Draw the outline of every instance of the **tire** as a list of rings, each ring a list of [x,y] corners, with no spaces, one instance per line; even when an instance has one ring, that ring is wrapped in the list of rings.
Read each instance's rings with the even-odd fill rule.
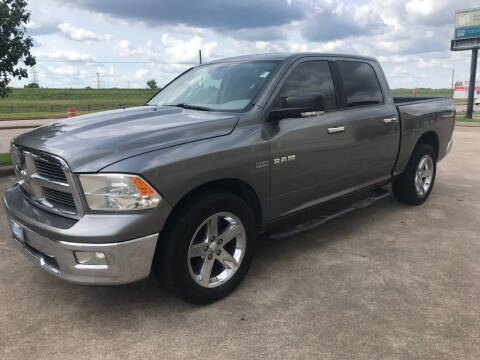
[[[167,286],[171,290],[186,301],[196,304],[209,304],[226,296],[236,288],[249,270],[254,254],[257,231],[255,219],[251,208],[240,198],[233,194],[225,192],[209,192],[199,196],[193,197],[176,211],[161,237],[161,245],[157,247],[156,258],[154,264],[155,271]]]
[[[436,161],[437,163],[436,153],[433,147],[427,144],[418,144],[415,148],[406,169],[392,184],[393,192],[397,200],[403,203],[411,205],[419,205],[424,203],[429,196],[433,188],[436,174]],[[425,168],[422,170],[418,167]],[[420,175],[418,179],[416,175]]]

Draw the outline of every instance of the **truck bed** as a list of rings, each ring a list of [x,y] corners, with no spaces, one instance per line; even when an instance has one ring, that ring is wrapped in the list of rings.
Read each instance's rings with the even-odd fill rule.
[[[455,121],[455,107],[452,99],[444,97],[394,97],[394,102],[398,112],[401,129],[401,140],[397,163],[394,170],[394,175],[401,173],[405,168],[415,145],[421,135],[431,131],[433,135],[438,143],[438,160],[442,159],[446,154],[447,144],[451,137]]]

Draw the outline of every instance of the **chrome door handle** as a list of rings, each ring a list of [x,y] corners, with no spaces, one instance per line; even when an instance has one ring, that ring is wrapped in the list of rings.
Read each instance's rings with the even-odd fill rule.
[[[329,134],[333,134],[345,131],[345,127],[343,126],[337,126],[339,127],[334,127],[328,128],[328,132]]]
[[[387,118],[383,119],[383,121],[385,124],[389,124],[390,123],[395,122],[397,121],[397,117],[389,117],[391,118]]]

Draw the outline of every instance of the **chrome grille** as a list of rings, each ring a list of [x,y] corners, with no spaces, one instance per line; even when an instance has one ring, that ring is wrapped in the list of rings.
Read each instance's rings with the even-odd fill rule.
[[[50,189],[46,187],[42,187],[43,192],[46,200],[53,205],[58,206],[61,208],[64,207],[70,210],[75,210],[75,204],[74,199],[72,194],[61,191]]]
[[[28,199],[33,204],[46,210],[61,215],[74,218],[78,218],[83,215],[83,207],[74,178],[64,160],[56,156],[32,150],[17,147],[12,144],[12,158],[14,162],[14,167],[18,182],[23,192]]]
[[[64,171],[63,171],[60,163],[55,159],[50,159],[46,161],[40,158],[37,158],[34,160],[36,169],[38,174],[48,179],[53,179],[51,180],[67,183],[67,180]]]

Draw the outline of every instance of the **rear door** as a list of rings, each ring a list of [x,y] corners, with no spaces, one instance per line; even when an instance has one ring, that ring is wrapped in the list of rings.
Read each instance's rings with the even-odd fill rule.
[[[350,155],[348,161],[348,167],[349,171],[348,178],[345,182],[348,188],[353,189],[380,182],[389,178],[395,162],[399,147],[400,135],[400,125],[397,111],[380,67],[375,61],[348,58],[335,61],[334,70],[338,77],[338,84],[340,92],[340,110],[343,120],[348,126],[348,130],[353,138],[350,148]]]

